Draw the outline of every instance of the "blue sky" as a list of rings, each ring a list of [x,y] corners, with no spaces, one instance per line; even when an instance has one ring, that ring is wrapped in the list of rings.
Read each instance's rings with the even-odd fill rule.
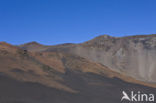
[[[32,41],[36,41],[43,44],[50,45],[64,43],[78,43],[86,41],[100,35],[104,34],[108,34],[114,36],[122,36],[144,34],[151,34],[156,33],[156,0],[0,0],[0,41],[5,41],[9,43],[16,44],[21,44]]]

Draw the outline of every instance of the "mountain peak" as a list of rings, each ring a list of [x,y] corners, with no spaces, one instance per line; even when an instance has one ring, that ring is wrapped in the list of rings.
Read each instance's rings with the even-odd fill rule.
[[[10,44],[6,42],[0,42],[0,47],[11,47],[15,48],[15,46],[13,46]]]
[[[23,45],[41,45],[41,44],[35,41],[30,42]]]
[[[107,34],[102,35],[95,37],[97,38],[101,38],[106,39],[113,38],[113,37]]]

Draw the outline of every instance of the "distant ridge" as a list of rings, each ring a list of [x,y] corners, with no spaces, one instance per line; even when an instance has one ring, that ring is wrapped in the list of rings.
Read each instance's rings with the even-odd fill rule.
[[[149,35],[137,35],[121,37],[114,37],[107,35],[102,35],[90,40],[83,43],[77,44],[65,44],[50,46],[43,46],[43,45],[37,48],[34,45],[33,49],[29,47],[28,45],[26,49],[32,51],[40,51],[44,52],[46,51],[48,52],[53,51],[70,53],[76,55],[80,56],[95,62],[100,63],[107,66],[112,69],[119,72],[123,72],[139,80],[151,82],[156,82],[156,75],[155,77],[156,69],[156,64],[153,62],[156,61],[156,34],[153,34]],[[24,47],[26,46],[22,46],[20,47]]]

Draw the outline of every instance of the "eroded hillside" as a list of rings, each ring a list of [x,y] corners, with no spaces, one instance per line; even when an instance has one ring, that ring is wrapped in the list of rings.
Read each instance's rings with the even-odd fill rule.
[[[136,91],[140,91],[148,93],[156,93],[155,84],[144,82],[139,81],[129,76],[125,75],[125,73],[119,73],[112,70],[102,64],[93,61],[74,54],[68,53],[64,51],[34,51],[22,49],[18,47],[2,42],[0,44],[0,92],[0,102],[5,103],[61,103],[87,103],[85,102],[94,103],[101,103],[105,102],[110,103],[120,103],[121,96],[123,90],[130,92],[131,90]],[[59,45],[59,48],[74,46],[73,44],[68,44],[66,45]]]

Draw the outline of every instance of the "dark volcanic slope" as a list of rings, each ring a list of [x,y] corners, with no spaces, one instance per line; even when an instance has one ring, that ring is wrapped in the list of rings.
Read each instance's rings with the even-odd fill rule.
[[[146,87],[139,85],[132,84],[124,82],[119,79],[116,78],[112,79],[97,75],[91,73],[83,74],[85,73],[73,72],[68,72],[68,74],[64,75],[63,76],[65,81],[64,85],[65,84],[79,91],[79,93],[72,93],[57,89],[48,87],[40,84],[39,83],[25,82],[18,81],[3,75],[0,76],[0,103],[121,103],[120,100],[122,95],[121,94],[123,90],[127,92],[128,93],[132,90],[138,92],[136,91],[140,91],[146,93],[152,93],[156,94],[156,89],[151,89],[153,88]]]

